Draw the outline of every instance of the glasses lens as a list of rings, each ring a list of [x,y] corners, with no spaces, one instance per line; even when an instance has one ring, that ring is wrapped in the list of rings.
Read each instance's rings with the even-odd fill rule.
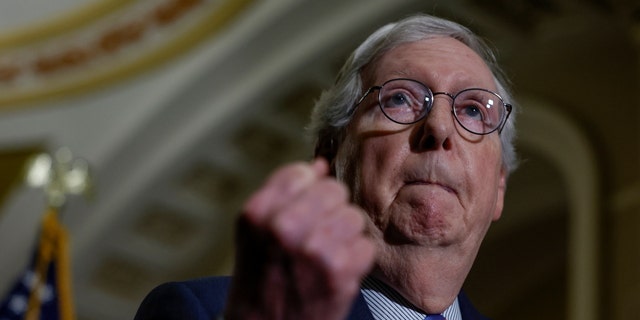
[[[420,120],[426,113],[431,100],[431,91],[422,84],[416,81],[404,79],[395,79],[384,84],[379,92],[379,101],[381,109],[388,118],[396,122],[406,124],[410,124]]]
[[[501,98],[494,93],[481,89],[468,89],[456,94],[454,101],[454,114],[458,122],[466,129],[477,134],[486,134],[492,132],[498,128],[503,120],[505,113],[505,107]]]

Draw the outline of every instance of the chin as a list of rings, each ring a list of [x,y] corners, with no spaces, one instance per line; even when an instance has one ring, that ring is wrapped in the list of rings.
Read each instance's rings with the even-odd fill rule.
[[[447,227],[440,224],[437,225],[415,229],[405,229],[405,230],[391,226],[384,233],[384,242],[391,246],[412,246],[428,248],[446,247],[455,243],[454,238],[453,240]]]
[[[454,224],[449,222],[444,215],[439,212],[422,212],[414,211],[409,218],[411,219],[410,223],[403,225],[401,231],[403,238],[409,239],[416,244],[429,246],[440,245],[446,245],[452,242],[451,238]]]

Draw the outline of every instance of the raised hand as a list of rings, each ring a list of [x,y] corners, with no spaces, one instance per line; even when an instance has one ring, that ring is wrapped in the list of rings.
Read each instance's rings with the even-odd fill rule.
[[[310,164],[298,163],[285,166],[274,173],[266,182],[247,202],[238,220],[236,232],[236,263],[231,290],[225,313],[225,319],[321,319],[325,320],[345,318],[359,287],[361,279],[371,267],[375,252],[373,244],[363,233],[365,216],[361,209],[349,203],[349,194],[346,187],[328,175],[328,166],[325,160],[318,159]]]

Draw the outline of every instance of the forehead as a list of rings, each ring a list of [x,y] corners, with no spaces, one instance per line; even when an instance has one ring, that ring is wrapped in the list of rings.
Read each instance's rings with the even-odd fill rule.
[[[387,52],[377,59],[366,73],[366,80],[371,81],[370,85],[377,85],[393,78],[411,78],[423,82],[437,91],[444,91],[459,90],[470,87],[480,87],[495,91],[496,87],[492,72],[482,58],[473,50],[458,40],[448,37],[437,37],[399,45]]]

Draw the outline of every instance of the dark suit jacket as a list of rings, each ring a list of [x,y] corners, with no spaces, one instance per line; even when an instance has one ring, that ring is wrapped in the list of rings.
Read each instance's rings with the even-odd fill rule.
[[[162,284],[150,292],[141,304],[134,320],[213,320],[223,312],[231,277],[211,277],[182,282],[174,282]],[[347,320],[374,320],[362,294],[360,294],[355,300]],[[463,320],[488,320],[477,312],[465,294],[461,292],[458,298]]]

